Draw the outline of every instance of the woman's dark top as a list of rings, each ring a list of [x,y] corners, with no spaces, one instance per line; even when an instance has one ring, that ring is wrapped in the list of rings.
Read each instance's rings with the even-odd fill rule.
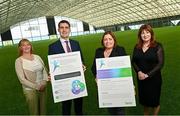
[[[96,77],[96,58],[104,58],[104,54],[105,48],[99,48],[97,49],[96,50],[96,51],[93,64],[91,69],[94,76]],[[115,49],[114,47],[109,57],[122,56],[126,55],[125,49],[124,48],[120,46],[116,46]]]
[[[143,106],[155,107],[159,105],[160,103],[160,97],[162,80],[161,73],[161,68],[163,67],[164,61],[164,54],[162,45],[160,43],[156,43],[158,44],[154,47],[150,47],[147,51],[143,52],[143,50],[136,47],[134,48],[132,60],[132,64],[136,72],[141,71],[149,76],[149,77],[144,80],[139,80],[137,77],[138,83],[138,90],[139,100],[140,104],[145,105]]]

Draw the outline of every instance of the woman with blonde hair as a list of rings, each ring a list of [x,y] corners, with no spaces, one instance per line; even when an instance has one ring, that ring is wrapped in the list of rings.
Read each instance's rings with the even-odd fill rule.
[[[31,42],[27,39],[23,39],[18,43],[19,56],[16,60],[15,63],[15,67],[16,73],[21,84],[22,84],[23,92],[25,96],[29,109],[29,113],[32,115],[41,115],[46,113],[46,83],[48,80],[48,75],[43,61],[40,57],[40,56],[33,54],[33,51]]]

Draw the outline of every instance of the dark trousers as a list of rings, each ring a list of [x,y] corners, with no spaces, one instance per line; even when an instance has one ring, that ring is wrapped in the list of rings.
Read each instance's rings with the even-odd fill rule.
[[[108,111],[110,115],[125,115],[125,109],[122,107],[116,107],[114,108],[108,108]]]
[[[71,113],[71,105],[74,100],[74,106],[75,114],[78,115],[83,115],[82,109],[83,99],[84,98],[78,98],[76,99],[65,101],[62,102],[62,115],[70,115]]]

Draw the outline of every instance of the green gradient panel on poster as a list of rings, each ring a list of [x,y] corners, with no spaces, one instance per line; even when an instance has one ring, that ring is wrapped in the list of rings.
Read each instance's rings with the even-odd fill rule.
[[[97,76],[99,79],[106,78],[116,78],[127,77],[131,77],[129,76],[133,77],[132,76],[131,68],[118,68],[114,69],[110,69],[98,70],[97,72]]]

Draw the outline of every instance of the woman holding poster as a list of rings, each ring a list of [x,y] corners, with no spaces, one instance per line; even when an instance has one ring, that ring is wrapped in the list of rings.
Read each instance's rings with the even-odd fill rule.
[[[161,70],[163,66],[164,62],[164,57],[163,48],[161,44],[155,41],[154,33],[150,25],[145,24],[140,27],[138,34],[138,42],[134,49],[133,53],[132,62],[134,68],[137,74],[138,86],[138,94],[140,105],[141,103],[144,107],[144,115],[149,115],[151,109],[153,109],[153,114],[157,116],[160,109],[160,97],[162,80],[161,75]]]
[[[103,47],[101,48],[96,49],[96,51],[93,64],[91,69],[94,76],[96,77],[97,72],[96,71],[96,58],[106,58],[118,56],[122,56],[126,55],[125,49],[124,48],[117,45],[117,41],[115,35],[112,33],[114,32],[108,31],[104,33],[102,37],[101,43]],[[112,108],[108,108],[109,113],[112,115],[124,115],[125,113],[125,111],[123,107],[116,107]]]

